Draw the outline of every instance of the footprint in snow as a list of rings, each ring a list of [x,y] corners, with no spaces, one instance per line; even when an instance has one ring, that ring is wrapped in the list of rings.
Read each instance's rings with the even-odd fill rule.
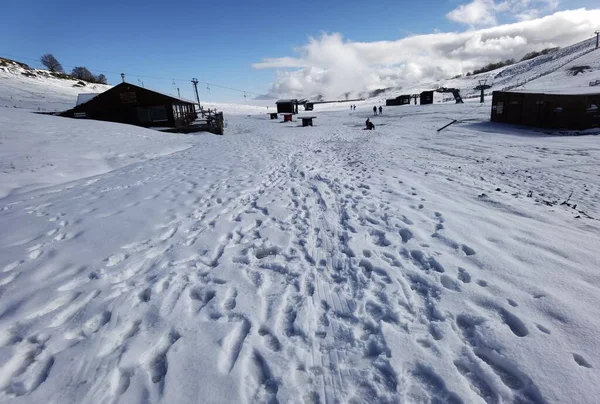
[[[459,266],[458,271],[459,271],[458,275],[458,279],[464,283],[470,283],[471,281],[471,277],[469,273],[463,268],[460,268]]]
[[[177,227],[173,227],[166,230],[161,234],[159,238],[161,241],[165,241],[170,238],[174,236],[177,231]]]
[[[539,324],[536,324],[537,328],[542,332],[549,335],[550,333],[551,335],[551,331],[547,328]]]
[[[43,251],[41,247],[38,248],[33,250],[29,253],[29,258],[33,260],[34,260],[40,257],[43,253]]]
[[[474,255],[476,253],[475,250],[470,247],[466,245],[462,245],[462,251],[468,256]]]
[[[572,354],[575,361],[579,366],[587,368],[593,368],[593,367],[582,355],[575,353]]]

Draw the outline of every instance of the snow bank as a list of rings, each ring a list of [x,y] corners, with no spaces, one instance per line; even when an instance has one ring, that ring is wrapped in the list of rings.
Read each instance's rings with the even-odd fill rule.
[[[0,198],[14,192],[21,192],[105,173],[114,169],[188,148],[193,142],[193,136],[170,135],[133,126],[86,120],[75,120],[59,117],[36,114],[14,109],[0,108]]]

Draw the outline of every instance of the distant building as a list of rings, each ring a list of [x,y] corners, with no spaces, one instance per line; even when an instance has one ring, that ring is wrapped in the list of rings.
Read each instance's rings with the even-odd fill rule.
[[[492,101],[491,121],[496,122],[534,126],[542,128],[581,130],[600,127],[600,92],[584,94],[578,93],[542,93],[508,92],[494,91]]]
[[[164,94],[134,85],[129,83],[123,82],[100,94],[83,94],[78,97],[77,105],[72,109],[61,113],[60,116],[75,118],[91,119],[129,124],[147,127],[182,127],[197,119],[194,102]]]
[[[425,91],[421,92],[419,97],[420,99],[420,105],[433,104],[433,95],[434,91]]]
[[[387,99],[386,102],[386,106],[392,106],[405,105],[410,104],[411,99],[411,95],[401,95],[393,99]]]
[[[298,100],[296,99],[281,99],[276,102],[277,110],[278,113],[287,113],[298,114]]]

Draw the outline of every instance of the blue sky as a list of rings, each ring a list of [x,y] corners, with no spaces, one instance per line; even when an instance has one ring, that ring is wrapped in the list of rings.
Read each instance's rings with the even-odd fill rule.
[[[0,29],[0,55],[38,66],[38,57],[47,52],[53,53],[68,71],[75,65],[87,66],[94,73],[104,72],[111,84],[120,82],[119,72],[126,72],[131,83],[144,82],[145,86],[168,92],[174,91],[173,77],[183,96],[191,97],[191,78],[248,91],[248,95],[266,93],[275,78],[274,69],[255,69],[251,65],[264,59],[295,55],[293,48],[307,44],[308,36],[318,36],[323,32],[341,32],[346,40],[355,42],[392,41],[412,35],[464,30],[471,28],[447,18],[445,14],[469,1],[449,0],[423,0],[417,1],[383,0],[371,2],[349,0],[307,1],[291,3],[267,0],[257,2],[224,0],[220,1],[151,1],[147,0],[88,2],[66,0],[52,1],[36,0],[32,2],[3,1]],[[208,93],[205,84],[200,84],[201,99],[244,101],[243,93],[220,89],[213,86]],[[559,4],[555,9],[593,6],[593,0],[573,0]],[[510,17],[500,14],[497,23],[510,22]]]

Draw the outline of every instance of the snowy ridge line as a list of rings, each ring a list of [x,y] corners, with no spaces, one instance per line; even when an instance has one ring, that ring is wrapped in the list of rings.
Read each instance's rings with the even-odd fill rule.
[[[563,58],[560,63],[557,67],[550,70],[545,71],[526,79],[524,83],[516,85],[518,84],[502,88],[502,91],[507,91],[515,88],[522,87],[528,83],[555,72],[570,63],[596,50],[595,48],[591,48],[571,58]]]

